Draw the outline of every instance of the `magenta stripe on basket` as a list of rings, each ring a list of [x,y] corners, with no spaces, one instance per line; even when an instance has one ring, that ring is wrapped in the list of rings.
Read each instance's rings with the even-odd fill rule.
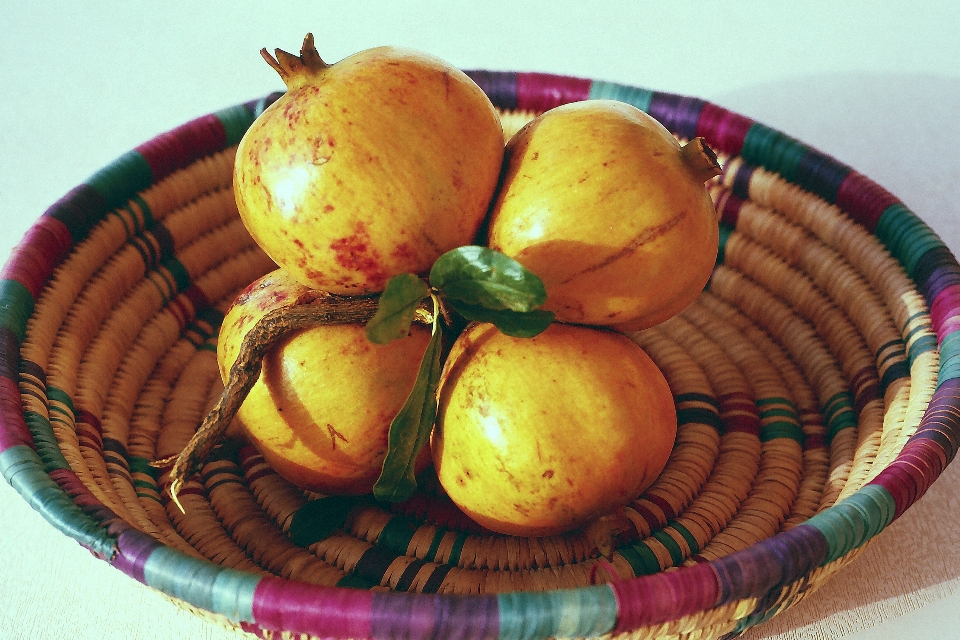
[[[954,284],[940,290],[930,307],[930,314],[932,323],[936,330],[938,341],[942,342],[946,335],[960,329],[960,285]]]
[[[146,580],[144,573],[144,568],[152,552],[162,545],[154,539],[134,529],[130,529],[118,535],[117,544],[117,553],[110,563],[127,575],[132,577],[138,581],[145,584]]]
[[[618,611],[617,625],[613,633],[630,631],[636,628],[665,622],[715,606],[721,595],[717,575],[708,564],[699,564],[668,572],[663,572],[611,583],[616,598]]]
[[[212,155],[226,146],[227,136],[222,122],[213,113],[195,119],[156,137],[134,149],[146,160],[151,169],[154,183],[187,166],[198,159]]]
[[[730,155],[738,155],[742,149],[747,133],[755,121],[708,102],[702,105],[696,127],[696,135],[704,138],[715,149]]]
[[[0,278],[15,280],[26,286],[35,300],[57,265],[64,259],[72,246],[73,242],[69,229],[62,221],[50,216],[41,216],[28,230],[19,244],[15,248],[0,274]]]
[[[0,453],[20,444],[35,448],[33,437],[25,421],[23,414],[23,407],[19,389],[17,382],[6,377],[0,377]]]
[[[592,81],[580,78],[539,73],[529,72],[517,74],[517,108],[522,110],[545,111],[563,104],[588,99]]]
[[[881,215],[890,205],[899,203],[898,199],[883,188],[865,176],[855,171],[851,171],[845,178],[839,187],[835,204],[850,214],[867,229],[873,232]]]
[[[255,622],[265,629],[276,631],[295,629],[300,632],[324,638],[368,638],[372,637],[371,616],[373,593],[366,590],[318,586],[269,576],[265,576],[257,585],[252,609]]]

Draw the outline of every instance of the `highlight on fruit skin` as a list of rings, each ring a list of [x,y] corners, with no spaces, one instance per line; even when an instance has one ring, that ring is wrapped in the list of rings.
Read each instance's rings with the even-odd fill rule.
[[[615,331],[556,323],[534,338],[511,338],[488,324],[479,323],[470,326],[454,343],[441,377],[438,416],[432,440],[434,466],[443,489],[461,510],[482,525],[499,533],[523,536],[546,536],[565,532],[625,506],[656,479],[672,451],[677,429],[675,406],[669,386],[658,367],[635,342]]]
[[[703,182],[721,171],[713,153],[698,138],[683,146],[654,118],[629,104],[611,100],[588,100],[559,106],[535,117],[511,138],[506,147],[505,170],[501,188],[491,210],[487,245],[505,253],[541,277],[549,295],[543,308],[555,312],[559,321],[636,330],[658,324],[684,309],[702,290],[714,268],[719,242],[718,216]]]
[[[431,55],[395,47],[380,47],[362,51],[333,64],[324,63],[308,33],[299,56],[277,49],[275,58],[265,51],[261,53],[287,84],[287,92],[265,110],[242,137],[236,156],[234,180],[238,210],[249,232],[265,252],[304,286],[340,294],[365,294],[382,291],[389,277],[402,273],[424,274],[443,252],[473,242],[495,192],[503,154],[503,135],[497,112],[483,91],[462,71]]]
[[[290,332],[268,351],[258,379],[242,403],[236,417],[246,435],[277,473],[299,487],[320,493],[357,495],[370,493],[380,474],[386,452],[388,427],[414,385],[418,364],[430,338],[429,328],[414,323],[408,336],[377,346],[367,339],[363,324],[318,325]],[[308,290],[280,268],[255,281],[236,300],[224,317],[216,351],[222,379],[226,382],[232,365],[238,356],[243,339],[259,320],[275,309],[293,306]],[[430,466],[429,454],[424,453],[418,461],[419,470]]]

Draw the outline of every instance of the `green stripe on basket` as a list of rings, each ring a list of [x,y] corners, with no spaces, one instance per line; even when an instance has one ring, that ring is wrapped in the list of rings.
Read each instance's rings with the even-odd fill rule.
[[[664,530],[659,530],[652,533],[652,537],[661,543],[667,550],[670,555],[673,566],[679,565],[684,559],[684,553],[677,541]]]
[[[829,443],[837,433],[844,429],[857,426],[857,418],[854,410],[855,404],[852,394],[848,391],[842,391],[827,400],[823,409],[824,417],[826,421],[827,431],[827,439]]]
[[[593,81],[589,90],[589,99],[605,99],[618,100],[632,105],[644,111],[648,111],[653,95],[652,91],[636,87],[632,87],[604,81]]]
[[[43,462],[32,448],[26,445],[16,445],[0,452],[0,473],[17,492],[56,529],[102,557],[112,557],[115,550],[115,539],[111,536],[94,520],[82,511],[51,477],[43,469]]]
[[[837,560],[874,537],[894,519],[896,505],[893,497],[882,485],[868,484],[844,500],[812,517],[804,523],[815,527],[824,535],[828,544],[828,552],[824,564]]]
[[[255,119],[255,115],[242,104],[231,107],[215,112],[214,116],[219,119],[224,128],[226,136],[226,146],[232,146],[239,143],[246,131]]]
[[[556,637],[568,638],[593,637],[605,634],[613,629],[617,616],[617,601],[612,588],[606,585],[542,592],[510,592],[497,595],[500,626],[498,638],[502,640],[519,640],[527,638]]]
[[[104,199],[109,210],[125,203],[129,198],[130,194],[142,191],[152,185],[153,179],[152,170],[147,161],[137,150],[131,150],[122,155],[114,161],[91,176],[86,180],[86,184],[94,188]]]
[[[417,527],[411,525],[409,521],[401,517],[393,517],[386,524],[381,531],[376,540],[376,544],[381,547],[399,555],[406,555],[409,544],[417,530]]]
[[[49,411],[67,415],[70,421],[75,420],[75,414],[72,399],[65,391],[53,386],[48,386],[46,390]],[[58,406],[62,404],[65,408]]]
[[[789,399],[780,397],[769,397],[765,398],[757,398],[756,403],[759,410],[759,416],[762,421],[771,418],[787,418],[783,420],[775,420],[761,425],[760,441],[765,442],[779,438],[788,438],[794,440],[803,445],[805,440],[797,412]]]
[[[52,427],[47,417],[32,411],[24,411],[24,419],[34,441],[34,445],[37,453],[44,465],[44,470],[48,473],[55,469],[70,469],[69,464],[63,455]]]
[[[895,203],[886,208],[879,218],[875,230],[875,234],[901,262],[909,275],[915,279],[917,265],[921,257],[930,250],[945,246],[938,236],[912,212],[900,203]]]
[[[0,281],[0,326],[9,329],[17,338],[21,344],[25,338],[27,322],[34,311],[34,300],[29,290],[22,284],[16,280],[4,279]]]
[[[716,260],[716,264],[719,265],[723,263],[725,259],[725,248],[731,235],[735,232],[735,226],[722,222],[719,225],[719,235],[718,254]]]
[[[128,456],[127,460],[131,473],[140,473],[149,477],[156,481],[159,477],[160,474],[159,469],[151,464],[151,460],[145,458],[134,456]]]
[[[751,125],[746,134],[740,156],[748,163],[764,167],[779,174],[788,181],[796,182],[797,171],[802,157],[808,153],[809,147],[783,133],[756,122]]]
[[[651,549],[641,541],[620,547],[617,551],[630,565],[633,571],[636,576],[647,575],[654,574],[662,570],[658,559]]]
[[[257,575],[222,567],[207,561],[189,556],[169,547],[160,546],[153,550],[144,565],[144,578],[147,585],[193,605],[225,616],[235,621],[254,622],[253,611],[254,592],[260,579]]]
[[[455,538],[448,558],[446,563],[455,566],[459,564],[462,551],[465,543],[469,536],[466,532],[459,532]]]

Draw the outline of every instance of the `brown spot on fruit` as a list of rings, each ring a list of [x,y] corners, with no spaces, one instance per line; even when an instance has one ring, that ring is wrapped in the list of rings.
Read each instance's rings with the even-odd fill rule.
[[[547,479],[549,479],[553,477],[555,472],[551,469],[547,469],[549,470],[544,471],[542,475],[542,478]]]
[[[349,442],[346,437],[335,429],[331,423],[327,423],[326,428],[330,436],[332,449],[335,450],[337,449],[337,441],[338,439],[345,443]]]

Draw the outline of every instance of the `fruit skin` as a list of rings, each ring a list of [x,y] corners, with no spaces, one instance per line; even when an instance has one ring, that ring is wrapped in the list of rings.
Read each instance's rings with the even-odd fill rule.
[[[367,341],[362,324],[320,326],[290,333],[266,354],[261,374],[236,416],[247,436],[278,474],[302,488],[328,494],[368,494],[379,476],[387,446],[388,426],[411,390],[431,332],[421,325],[413,325],[410,335],[381,346]],[[225,316],[218,341],[217,353],[221,376],[226,382],[229,369],[237,358],[243,338],[263,315],[274,309],[291,305],[308,290],[280,269],[263,276],[240,294]],[[421,457],[419,469],[429,466],[429,454]]]
[[[561,321],[636,330],[660,323],[683,309],[701,292],[715,265],[719,236],[717,215],[703,182],[705,178],[690,169],[678,142],[658,121],[631,105],[611,100],[588,100],[553,108],[526,125],[507,143],[504,182],[491,212],[488,245],[507,254],[541,277],[549,294],[544,308],[554,311]]]
[[[432,439],[434,465],[443,488],[460,509],[483,526],[501,533],[526,536],[546,536],[568,531],[627,504],[654,481],[666,463],[674,443],[677,428],[675,406],[665,378],[644,351],[627,337],[614,331],[555,323],[537,337],[525,339],[507,337],[489,324],[473,324],[455,341],[441,378],[438,421]]]
[[[239,142],[234,175],[239,214],[259,246],[304,285],[333,293],[360,294],[381,291],[391,276],[408,272],[424,274],[444,251],[473,242],[494,195],[502,161],[504,142],[498,115],[486,95],[466,74],[437,58],[411,50],[383,47],[362,51],[330,66],[321,61],[308,35],[302,60],[278,50],[278,70],[284,65],[296,67],[284,76],[289,90],[259,116]]]

